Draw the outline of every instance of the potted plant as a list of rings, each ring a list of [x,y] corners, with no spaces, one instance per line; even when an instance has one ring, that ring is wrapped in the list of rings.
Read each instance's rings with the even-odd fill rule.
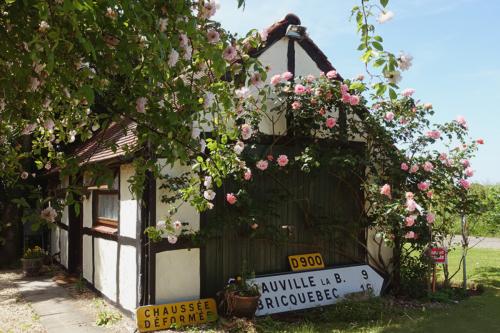
[[[43,260],[46,253],[43,249],[38,246],[32,248],[28,248],[25,252],[21,260],[22,261],[23,271],[26,276],[39,276],[41,268],[43,264]]]
[[[260,296],[260,292],[257,285],[249,282],[246,274],[241,274],[243,275],[230,280],[228,284],[224,289],[222,294],[223,296],[222,305],[224,313],[229,316],[233,316],[241,318],[253,318],[257,309]]]

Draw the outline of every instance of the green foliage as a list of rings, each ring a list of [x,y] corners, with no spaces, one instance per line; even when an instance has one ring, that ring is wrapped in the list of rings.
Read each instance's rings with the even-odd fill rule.
[[[112,325],[116,323],[122,319],[122,315],[118,312],[109,308],[109,307],[103,300],[99,299],[94,299],[94,304],[97,308],[98,309],[96,321],[97,326],[105,326]]]

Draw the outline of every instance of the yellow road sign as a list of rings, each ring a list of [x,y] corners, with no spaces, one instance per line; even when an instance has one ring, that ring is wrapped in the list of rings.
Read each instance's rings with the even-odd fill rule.
[[[139,307],[136,311],[137,325],[140,332],[145,332],[189,325],[205,323],[217,320],[217,309],[215,299],[204,299],[182,302],[158,305],[152,305]]]
[[[288,257],[290,265],[292,271],[298,271],[316,269],[321,269],[325,267],[322,257],[320,253],[311,253],[309,254],[293,255]]]

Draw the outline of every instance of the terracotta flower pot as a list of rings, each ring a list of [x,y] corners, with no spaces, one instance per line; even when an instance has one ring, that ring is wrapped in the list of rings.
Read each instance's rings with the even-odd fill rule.
[[[229,315],[235,316],[241,318],[246,318],[250,319],[253,318],[257,309],[260,295],[254,296],[241,296],[234,293],[230,293],[228,301],[229,303],[228,309]]]
[[[43,261],[43,257],[38,257],[40,258],[36,258],[24,259],[26,258],[21,259],[22,263],[23,271],[26,277],[27,276],[36,276],[40,275],[40,271],[42,267]]]

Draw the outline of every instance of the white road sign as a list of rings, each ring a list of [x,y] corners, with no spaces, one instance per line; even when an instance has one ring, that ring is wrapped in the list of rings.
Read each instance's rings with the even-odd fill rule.
[[[258,309],[256,315],[261,316],[270,314],[303,309],[333,304],[349,293],[371,290],[375,296],[379,296],[382,288],[383,278],[374,270],[368,265],[358,265],[345,267],[303,272],[287,273],[275,275],[257,277],[249,281],[258,285],[261,292]]]

